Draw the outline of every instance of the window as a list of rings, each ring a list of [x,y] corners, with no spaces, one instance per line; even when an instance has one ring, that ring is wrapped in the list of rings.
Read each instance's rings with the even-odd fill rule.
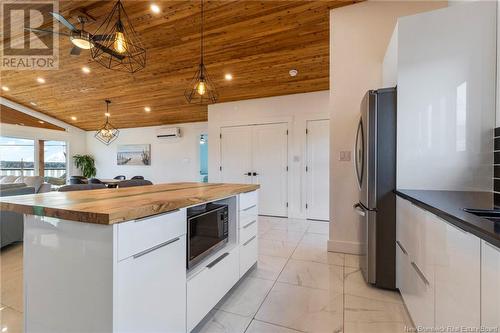
[[[0,175],[31,176],[35,175],[34,160],[35,162],[35,144],[34,140],[15,138],[0,136]]]
[[[43,174],[45,178],[45,181],[54,185],[64,185],[66,182],[67,158],[67,149],[66,142],[62,141],[39,141],[40,148],[41,150],[43,145]],[[42,162],[40,160],[40,165]],[[39,171],[42,173],[42,170]]]

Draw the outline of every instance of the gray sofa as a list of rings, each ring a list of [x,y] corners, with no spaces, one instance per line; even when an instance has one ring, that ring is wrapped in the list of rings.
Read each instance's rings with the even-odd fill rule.
[[[43,193],[51,191],[51,183],[44,183],[44,178],[40,176],[16,176],[8,175],[6,176],[0,176],[0,185],[15,184],[23,184],[29,187],[34,187],[36,193]]]
[[[6,211],[0,211],[0,247],[3,247],[12,243],[24,240],[23,239],[23,234],[24,226],[22,214]],[[14,183],[12,184],[0,184],[0,197],[12,196],[16,195],[35,194],[35,187],[26,186],[24,183]]]

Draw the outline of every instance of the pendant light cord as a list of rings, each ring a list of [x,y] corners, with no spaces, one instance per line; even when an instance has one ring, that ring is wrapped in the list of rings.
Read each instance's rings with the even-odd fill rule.
[[[201,57],[200,62],[202,66],[204,63],[204,22],[204,0],[201,0],[201,36],[200,41]]]

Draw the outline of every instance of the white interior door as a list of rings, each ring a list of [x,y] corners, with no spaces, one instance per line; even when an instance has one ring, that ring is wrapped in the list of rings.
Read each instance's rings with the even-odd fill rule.
[[[251,175],[252,169],[252,126],[239,126],[235,127],[227,127],[221,128],[221,181],[227,183],[251,183],[252,179]]]
[[[307,160],[306,179],[307,197],[306,202],[307,206],[306,215],[308,219],[322,220],[329,221],[329,120],[315,120],[307,122]]]
[[[259,193],[259,214],[265,215],[288,217],[288,212],[287,204],[288,198],[288,177],[287,173],[288,153],[288,146],[287,123],[257,125],[253,127],[253,183],[258,183],[261,187]]]

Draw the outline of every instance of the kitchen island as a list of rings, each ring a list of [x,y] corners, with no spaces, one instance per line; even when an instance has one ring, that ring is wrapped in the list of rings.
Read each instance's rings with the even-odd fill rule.
[[[25,225],[24,244],[24,332],[190,332],[257,261],[257,185],[237,184],[175,183],[128,188],[72,192],[58,192],[0,198],[0,209],[13,211],[24,214]],[[227,205],[229,218],[227,243],[191,269],[186,270],[187,229],[186,210],[190,207],[204,204],[209,202]]]

